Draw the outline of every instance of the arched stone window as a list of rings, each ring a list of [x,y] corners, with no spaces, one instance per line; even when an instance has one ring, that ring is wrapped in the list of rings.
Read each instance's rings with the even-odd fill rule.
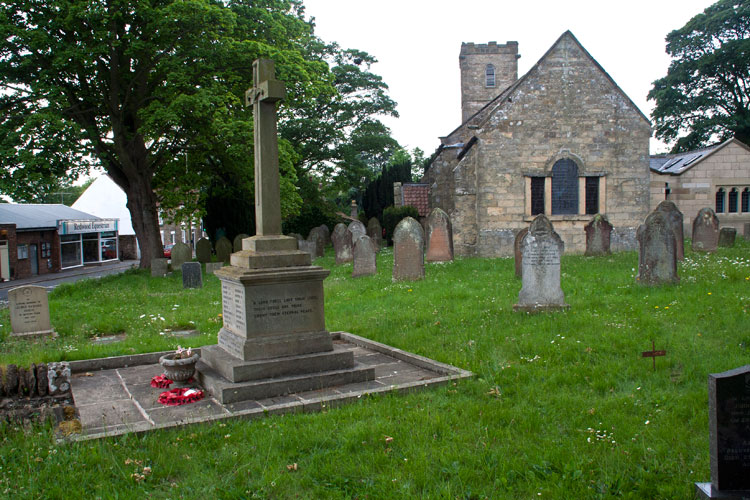
[[[565,159],[557,160],[552,169],[551,194],[551,205],[552,215],[563,214],[578,214],[578,199],[579,190],[578,185],[578,168],[576,163],[571,159]]]
[[[725,191],[723,188],[719,188],[716,193],[715,198],[715,213],[724,213],[725,209]]]
[[[750,188],[745,188],[742,193],[741,196],[741,212],[745,213],[750,212]]]
[[[486,87],[495,87],[496,83],[495,76],[495,69],[492,64],[488,64],[485,69]]]
[[[738,210],[738,192],[737,188],[733,188],[729,191],[728,200],[728,213],[736,213]]]

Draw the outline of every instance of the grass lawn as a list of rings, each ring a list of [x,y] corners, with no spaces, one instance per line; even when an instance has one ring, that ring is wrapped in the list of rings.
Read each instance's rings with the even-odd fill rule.
[[[680,285],[650,288],[635,284],[638,257],[634,251],[601,258],[563,256],[562,286],[570,311],[535,315],[512,312],[521,284],[514,274],[513,259],[461,259],[445,264],[427,264],[425,280],[409,283],[391,283],[392,252],[386,249],[378,258],[377,276],[351,279],[351,265],[334,267],[332,251],[314,263],[332,270],[325,282],[327,328],[343,330],[473,371],[476,378],[414,394],[367,397],[355,404],[317,414],[300,414],[207,425],[80,443],[57,444],[51,427],[0,426],[0,495],[16,498],[97,498],[537,498],[693,498],[694,482],[710,480],[706,375],[750,364],[750,244],[740,240],[736,247],[708,255],[692,253],[686,244],[686,260],[679,265]],[[61,337],[34,344],[9,339],[8,311],[0,311],[0,364],[91,358],[215,343],[221,319],[219,280],[209,275],[202,290],[182,290],[179,275],[156,280],[140,270],[60,287],[50,295],[51,321]],[[656,360],[656,372],[640,352],[651,349],[652,341],[668,355]],[[186,340],[171,336],[171,330],[197,328],[202,336]],[[98,345],[91,338],[125,333],[124,341]]]

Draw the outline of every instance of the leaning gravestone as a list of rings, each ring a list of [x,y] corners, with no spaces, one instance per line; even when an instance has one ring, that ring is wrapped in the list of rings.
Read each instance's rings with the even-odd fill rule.
[[[155,258],[151,260],[151,277],[163,277],[167,275],[168,271],[168,259],[164,258]]]
[[[731,227],[725,227],[721,229],[719,234],[718,245],[720,247],[733,247],[735,243],[736,236],[737,230]]]
[[[171,254],[171,264],[173,270],[180,270],[184,263],[192,260],[192,252],[189,246],[182,242],[178,242],[173,246]]]
[[[699,498],[712,498],[733,499],[750,498],[750,364],[746,366],[716,374],[709,374],[708,394],[709,406],[709,436],[711,483],[695,483]]]
[[[208,262],[205,264],[206,274],[212,274],[216,271],[222,268],[224,264],[223,262]]]
[[[522,262],[523,260],[521,250],[521,243],[523,239],[528,233],[528,228],[523,228],[516,234],[514,242],[514,248],[515,270],[515,275],[520,278],[522,275]]]
[[[406,217],[399,222],[394,231],[393,241],[394,249],[394,259],[392,281],[411,280],[419,280],[424,278],[424,232],[421,225],[416,220],[411,217]]]
[[[235,237],[233,241],[233,250],[234,252],[238,252],[242,250],[242,242],[244,239],[250,237],[246,234],[242,233],[235,236]]]
[[[699,212],[693,222],[692,235],[692,249],[695,251],[701,251],[712,252],[716,250],[718,244],[719,232],[719,221],[712,208],[702,208]]]
[[[636,236],[639,244],[639,270],[636,280],[640,283],[646,285],[659,285],[667,283],[678,283],[676,252],[676,240],[674,231],[665,212],[655,210],[646,218],[645,223],[638,228]]]
[[[352,251],[352,234],[343,223],[340,223],[335,226],[332,236],[331,236],[335,252],[335,263],[339,265],[347,262],[351,262],[353,258]]]
[[[8,296],[12,336],[31,337],[50,335],[54,333],[50,323],[50,319],[47,289],[39,286],[22,286],[9,290]]]
[[[231,242],[226,237],[222,237],[217,241],[216,246],[216,254],[218,262],[229,262],[229,260],[233,250],[233,246]]]
[[[382,228],[379,221],[375,216],[369,219],[367,226],[367,235],[371,240],[376,249],[377,252],[379,252],[382,246],[383,239],[382,238]]]
[[[359,236],[368,234],[366,228],[361,221],[357,220],[358,221],[353,221],[348,225],[348,229],[352,234],[352,242],[355,243]]]
[[[585,256],[598,256],[610,254],[610,237],[613,227],[606,218],[598,213],[584,228],[586,235],[586,245]]]
[[[353,247],[353,264],[352,277],[356,277],[377,274],[376,262],[377,254],[375,246],[370,238],[366,235],[358,238]]]
[[[564,294],[560,285],[561,263],[561,256],[564,250],[564,244],[559,235],[555,232],[551,223],[544,215],[539,215],[533,221],[526,236],[522,239],[520,244],[522,257],[522,287],[519,293],[518,303],[514,306],[514,310],[530,312],[558,310],[570,307],[565,303]]]
[[[680,261],[684,259],[684,244],[683,221],[683,215],[673,202],[665,200],[658,204],[655,210],[664,212],[667,217],[667,221],[675,236],[676,250],[676,258]]]
[[[187,262],[182,265],[183,288],[202,288],[203,284],[202,277],[202,267],[200,262]]]
[[[212,251],[212,246],[210,240],[207,238],[202,238],[197,241],[195,248],[196,258],[200,263],[206,263],[211,261]]]
[[[438,262],[452,261],[454,257],[452,230],[452,225],[448,214],[439,208],[435,208],[431,212],[428,217],[426,225],[426,252],[425,261]]]

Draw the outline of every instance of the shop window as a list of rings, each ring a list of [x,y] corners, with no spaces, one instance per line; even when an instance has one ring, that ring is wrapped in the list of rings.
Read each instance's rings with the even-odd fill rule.
[[[585,187],[585,214],[597,214],[599,211],[599,177],[585,177],[586,184]]]
[[[716,193],[715,198],[715,213],[724,213],[725,209],[725,191],[723,188],[719,188]]]
[[[741,212],[745,213],[750,212],[750,188],[746,188],[742,191],[741,200]]]
[[[738,192],[737,188],[732,188],[728,194],[728,213],[736,213],[738,210]]]
[[[570,159],[561,159],[556,162],[552,169],[551,201],[552,209],[552,215],[565,214],[578,214],[578,168],[575,162]]]
[[[545,202],[544,194],[545,190],[545,177],[531,177],[531,215],[544,214]]]
[[[61,235],[60,238],[61,267],[64,268],[73,267],[82,265],[81,236],[79,235]]]
[[[18,260],[27,259],[28,259],[28,245],[24,244],[22,244],[17,246],[17,250]]]

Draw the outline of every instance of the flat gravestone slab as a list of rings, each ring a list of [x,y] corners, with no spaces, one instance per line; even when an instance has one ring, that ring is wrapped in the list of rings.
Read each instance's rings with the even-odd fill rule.
[[[597,214],[590,223],[586,225],[584,229],[586,234],[586,245],[585,256],[600,256],[610,254],[610,238],[613,227],[606,218],[599,214]]]
[[[171,262],[173,270],[177,270],[181,269],[183,264],[192,260],[192,252],[189,246],[182,242],[178,242],[173,246],[171,254]]]
[[[676,240],[674,231],[666,213],[662,211],[654,210],[646,219],[645,223],[640,226],[637,231],[637,238],[639,245],[639,270],[636,279],[639,283],[649,286],[676,283],[680,282],[677,273]]]
[[[434,208],[428,217],[426,231],[426,242],[427,248],[425,260],[433,262],[441,262],[452,261],[454,257],[452,225],[448,214],[439,208]]]
[[[206,272],[206,274],[212,274],[216,271],[222,268],[224,264],[223,262],[209,262],[205,264]]]
[[[702,208],[693,221],[692,236],[692,250],[699,251],[711,252],[715,251],[718,245],[719,233],[719,221],[712,208]]]
[[[335,263],[339,265],[353,260],[352,250],[353,250],[352,234],[344,223],[338,223],[335,227],[331,237],[335,252]]]
[[[12,335],[33,337],[53,334],[50,319],[47,289],[39,286],[22,286],[9,290],[8,295]]]
[[[737,231],[735,228],[729,227],[725,227],[720,229],[718,244],[719,247],[734,247]]]
[[[211,242],[208,238],[200,238],[197,242],[195,248],[196,258],[198,262],[205,263],[210,262],[213,250]]]
[[[372,241],[368,236],[360,236],[354,245],[353,254],[353,266],[352,277],[357,277],[362,276],[373,275],[377,273],[377,264],[376,266],[377,252],[375,246]]]
[[[151,260],[151,277],[165,277],[168,272],[168,259],[164,258],[155,258]]]
[[[203,284],[202,275],[202,267],[200,262],[187,262],[182,265],[183,288],[202,288]]]
[[[715,492],[727,492],[736,494],[737,498],[750,496],[750,364],[742,367],[721,373],[709,375],[708,389],[709,403],[709,433],[710,447],[711,489]],[[710,496],[707,498],[716,498],[719,496]]]
[[[229,262],[233,249],[233,244],[225,237],[221,237],[216,243],[216,254],[218,262]]]
[[[683,221],[683,215],[674,203],[668,200],[664,200],[658,204],[655,210],[663,212],[666,216],[668,225],[674,234],[676,246],[676,257],[679,261],[684,259],[684,244]]]
[[[127,335],[123,333],[124,334],[117,334],[101,336],[96,336],[91,338],[90,342],[94,344],[108,344],[118,342],[126,339]]]
[[[411,280],[420,280],[424,278],[424,232],[421,225],[414,219],[410,217],[406,217],[399,222],[394,231],[393,241],[394,243],[394,260],[392,277],[393,281]]]

